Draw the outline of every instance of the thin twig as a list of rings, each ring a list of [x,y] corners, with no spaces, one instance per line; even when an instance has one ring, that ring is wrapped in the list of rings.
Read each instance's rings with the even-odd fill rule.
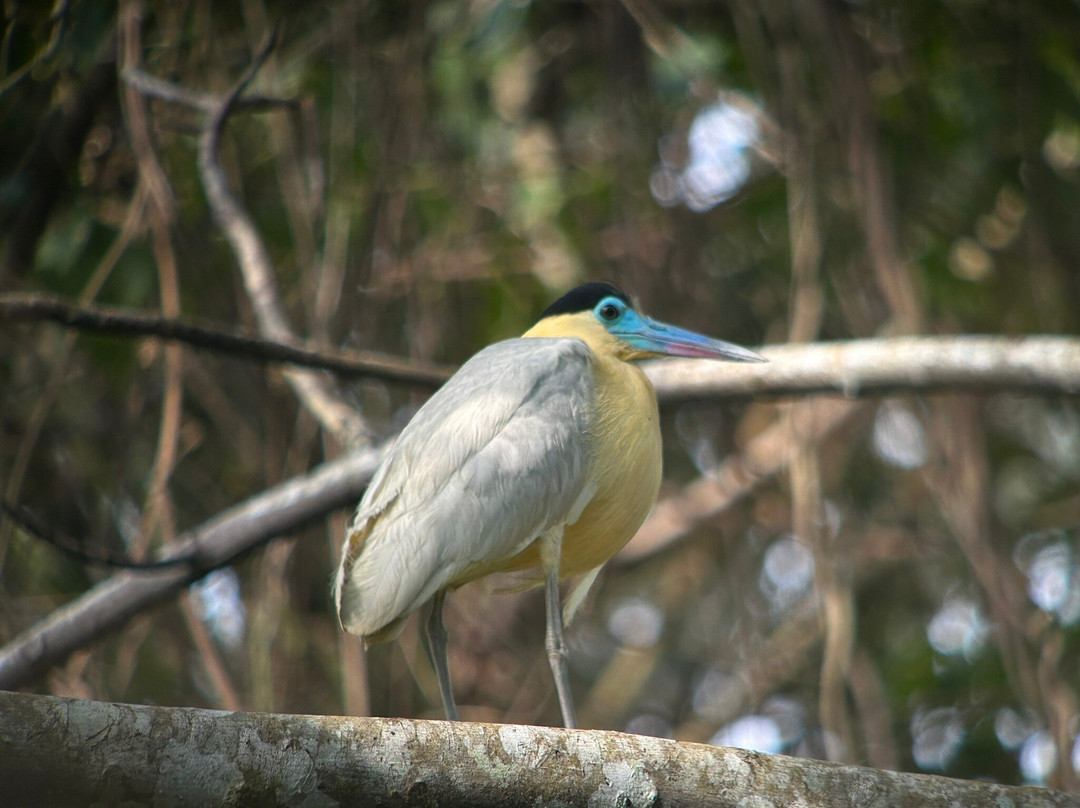
[[[120,569],[137,570],[154,570],[178,567],[191,567],[196,560],[191,556],[180,557],[153,561],[140,561],[104,552],[91,551],[79,546],[75,540],[70,538],[62,538],[57,534],[26,507],[12,503],[0,501],[0,511],[6,514],[9,520],[34,537],[56,548],[83,563]]]
[[[150,128],[146,100],[133,87],[126,87],[123,96],[123,110],[141,182],[149,189],[148,219],[150,227],[150,239],[157,269],[159,296],[163,315],[173,319],[180,315],[179,275],[171,235],[176,209],[173,192],[156,152]],[[149,548],[155,532],[171,524],[171,499],[167,485],[175,465],[182,413],[183,392],[182,379],[182,345],[171,342],[164,347],[164,382],[158,440],[150,475],[139,535],[131,549],[136,558],[141,558]],[[120,5],[120,29],[118,59],[122,69],[139,65],[141,58],[142,7],[138,0],[123,0]]]
[[[292,343],[296,340],[279,305],[269,253],[251,217],[229,189],[219,158],[221,140],[227,120],[236,102],[268,56],[276,41],[276,33],[271,33],[260,48],[248,69],[207,118],[199,138],[198,167],[201,180],[216,222],[225,234],[236,256],[246,290],[262,334],[281,343]],[[356,446],[370,443],[372,431],[361,416],[336,395],[324,379],[309,371],[292,369],[285,372],[286,379],[301,402],[325,429],[346,445]]]
[[[33,56],[30,60],[5,77],[0,82],[0,97],[12,89],[35,70],[40,65],[51,59],[56,53],[63,38],[67,23],[67,17],[70,5],[70,0],[57,0],[47,21],[50,27],[49,39],[40,51]],[[10,37],[15,25],[13,20],[4,39],[2,64],[6,64],[6,58],[9,52]]]
[[[187,107],[206,113],[213,113],[222,102],[219,96],[185,87],[148,74],[136,68],[128,68],[122,71],[121,76],[124,82],[142,94],[152,98]],[[232,112],[258,112],[284,108],[292,110],[299,110],[303,104],[298,98],[252,95],[234,99]]]
[[[663,404],[710,398],[733,399],[806,396],[823,393],[853,398],[881,396],[901,392],[967,391],[971,392],[1064,395],[1080,395],[1080,338],[1052,336],[1006,337],[968,335],[936,337],[903,337],[764,347],[759,351],[770,360],[767,364],[710,363],[697,360],[665,359],[643,364]],[[453,372],[453,367],[411,361],[378,352],[343,351],[327,346],[289,345],[261,338],[240,330],[199,324],[187,318],[171,319],[152,313],[118,307],[81,305],[50,295],[4,294],[0,296],[0,323],[46,320],[77,329],[118,336],[151,336],[259,361],[279,362],[333,371],[342,375],[373,378],[431,388],[439,387]]]
[[[375,352],[342,351],[328,346],[308,346],[276,342],[237,329],[200,324],[186,318],[167,318],[156,313],[110,306],[80,305],[56,296],[11,293],[0,295],[0,322],[29,322],[46,320],[71,328],[119,337],[146,336],[185,343],[191,346],[260,361],[280,362],[333,371],[342,375],[373,378],[431,388],[440,386],[454,372],[451,367],[410,361]]]

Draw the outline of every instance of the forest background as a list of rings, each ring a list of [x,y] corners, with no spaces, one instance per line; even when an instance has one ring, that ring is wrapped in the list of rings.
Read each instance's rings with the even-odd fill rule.
[[[87,310],[103,304],[405,359],[420,377],[459,363],[486,343],[521,333],[559,293],[586,279],[614,280],[662,319],[750,346],[920,334],[1077,334],[1080,308],[1080,7],[1065,0],[618,2],[348,2],[311,4],[65,1],[5,4],[0,80],[0,487],[85,554],[139,559],[233,505],[332,459],[391,438],[430,391],[431,381],[308,372],[152,338],[82,333],[10,313],[28,295],[59,295]],[[856,384],[847,396],[665,400],[665,483],[654,519],[607,571],[569,637],[571,671],[584,725],[910,770],[1080,789],[1080,414],[1075,396],[925,391],[861,398]],[[335,624],[328,591],[348,508],[211,572],[166,605],[141,613],[17,686],[60,695],[148,703],[326,714],[441,715],[436,689],[413,623],[398,642],[363,653]],[[465,719],[557,724],[544,647],[540,593],[504,594],[498,581],[470,586],[448,598],[451,668]],[[0,524],[0,641],[8,642],[114,573],[70,557],[8,520]],[[240,102],[222,105],[247,77]]]

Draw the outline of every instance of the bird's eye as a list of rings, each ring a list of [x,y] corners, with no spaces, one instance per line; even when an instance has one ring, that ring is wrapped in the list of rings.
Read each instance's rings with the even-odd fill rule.
[[[613,304],[606,304],[600,308],[599,313],[601,318],[608,321],[612,321],[618,318],[620,313],[619,308]]]

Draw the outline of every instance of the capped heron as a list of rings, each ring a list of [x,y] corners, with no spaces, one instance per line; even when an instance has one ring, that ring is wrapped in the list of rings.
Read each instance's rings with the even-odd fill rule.
[[[545,587],[547,651],[565,726],[577,725],[567,674],[563,626],[577,608],[602,565],[633,537],[657,499],[661,476],[661,440],[655,391],[634,360],[667,355],[747,362],[766,361],[753,351],[650,319],[636,311],[625,294],[610,283],[588,283],[558,299],[522,337],[493,344],[475,355],[415,413],[370,482],[346,535],[333,593],[343,629],[373,642],[395,639],[411,612],[424,608],[427,643],[448,719],[458,719],[448,669],[442,611],[446,592],[498,571],[536,570]],[[583,575],[567,599],[565,614],[560,607],[559,579]]]

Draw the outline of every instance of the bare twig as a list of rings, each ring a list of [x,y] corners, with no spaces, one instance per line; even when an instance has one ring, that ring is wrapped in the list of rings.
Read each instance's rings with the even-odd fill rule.
[[[265,245],[251,217],[230,191],[219,158],[221,140],[227,120],[237,100],[254,77],[274,46],[277,37],[272,34],[266,40],[241,78],[208,116],[199,139],[198,160],[199,174],[216,222],[225,234],[236,255],[244,284],[262,334],[277,341],[290,344],[296,341],[279,306],[270,258]],[[330,433],[347,445],[359,445],[370,442],[371,431],[363,419],[337,396],[323,378],[309,371],[288,369],[285,375],[301,402]]]
[[[187,567],[192,565],[191,557],[174,558],[154,561],[140,561],[99,551],[92,551],[80,546],[72,539],[58,536],[32,512],[23,506],[7,502],[0,502],[0,512],[4,513],[11,522],[39,540],[45,542],[84,563],[122,569],[149,570],[162,569],[182,566]]]
[[[13,88],[41,65],[51,59],[56,53],[63,38],[67,25],[70,0],[56,0],[54,7],[47,20],[50,27],[49,39],[43,47],[28,61],[0,81],[0,97]],[[0,67],[6,65],[10,50],[9,45],[10,37],[15,28],[14,20],[5,35],[2,51],[4,56],[0,61]]]
[[[158,277],[158,288],[162,312],[166,317],[175,318],[180,315],[180,294],[176,255],[172,245],[171,232],[175,214],[174,195],[154,148],[145,99],[131,86],[125,88],[123,109],[141,181],[149,190],[148,208],[151,240]],[[134,555],[139,558],[147,551],[158,527],[171,523],[171,499],[167,486],[175,464],[182,412],[182,345],[171,343],[164,348],[164,384],[158,440],[149,480],[140,533],[132,549]],[[141,58],[141,6],[138,0],[123,0],[120,6],[118,56],[121,69],[138,66]]]
[[[80,305],[59,297],[32,294],[1,294],[0,299],[0,323],[46,320],[82,330],[118,336],[151,336],[185,343],[196,347],[245,357],[253,360],[281,362],[334,371],[343,375],[368,377],[432,388],[439,386],[452,374],[452,367],[409,361],[376,352],[341,351],[328,346],[319,347],[280,343],[234,329],[200,324],[185,318],[174,319],[143,311],[107,306]]]
[[[136,68],[129,67],[120,74],[124,82],[145,96],[187,107],[206,113],[213,113],[221,105],[221,98],[215,94],[202,92],[178,85],[148,74]],[[301,100],[293,98],[252,95],[235,99],[232,112],[257,112],[283,108],[297,110],[301,109]]]

